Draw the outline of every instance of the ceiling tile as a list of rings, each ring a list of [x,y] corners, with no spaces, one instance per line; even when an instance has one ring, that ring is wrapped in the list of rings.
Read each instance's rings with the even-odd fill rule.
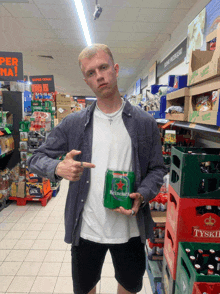
[[[37,17],[41,18],[43,17],[38,8],[37,8],[35,4],[30,4],[24,3],[24,4],[4,3],[3,6],[15,17]]]
[[[171,17],[171,22],[174,23],[179,23],[185,18],[187,13],[190,10],[188,9],[176,9],[173,13]]]
[[[102,0],[100,1],[99,1],[101,6],[103,9],[107,6],[111,6],[128,7],[141,7],[145,1],[146,0],[119,0],[121,1],[115,0]],[[86,0],[88,1],[90,0]]]
[[[47,19],[48,24],[54,29],[57,30],[67,30],[65,31],[74,30],[78,30],[80,28],[81,30],[81,26],[78,21],[79,20],[72,19],[68,18],[70,19]]]
[[[72,42],[76,40],[81,40],[79,39],[84,38],[83,32],[80,27],[80,30],[56,30],[55,33],[58,38],[63,39],[71,39],[72,41]]]
[[[119,31],[123,32],[142,33],[147,33],[156,34],[164,27],[164,23],[150,22],[128,22],[122,21],[119,28]]]
[[[144,0],[142,6],[144,8],[160,8],[158,9],[170,8],[168,9],[176,8],[177,5],[180,0],[156,0],[150,1],[152,0],[148,1]]]
[[[0,6],[0,17],[11,17],[12,15],[1,3]]]
[[[174,11],[174,7],[173,9],[154,9],[148,8],[150,9],[145,8],[143,9],[141,9],[138,17],[137,21],[147,21],[152,20],[155,22],[170,22],[171,20],[172,12]]]
[[[72,15],[73,11],[72,5],[68,5],[62,4],[62,2],[61,1],[59,5],[49,5],[45,4],[41,5],[37,5],[37,6],[42,14],[45,18],[61,19],[72,18],[73,14]],[[75,7],[74,8],[75,10]]]
[[[21,36],[23,36],[23,38],[33,38],[37,40],[42,39],[56,39],[58,38],[55,31],[51,30],[47,30],[31,29],[23,29],[21,33]],[[46,44],[46,41],[45,42]]]
[[[1,31],[5,31],[7,34],[11,34],[12,36],[16,35],[15,36],[23,29],[23,25],[20,22],[20,20],[12,17],[1,17],[0,20],[0,29]]]
[[[23,28],[30,29],[50,29],[50,25],[48,24],[47,20],[40,18],[32,17],[28,17],[30,18],[19,18],[19,22],[25,27]]]
[[[127,47],[136,48],[143,47],[147,49],[148,48],[152,47],[152,42],[148,41],[144,41],[140,42],[135,41],[129,42],[131,41],[113,40],[115,41],[109,41],[105,44],[107,45],[111,48],[123,47]]]
[[[160,34],[170,34],[175,30],[178,25],[177,23],[166,23],[165,25],[164,23],[162,30],[161,29]]]
[[[198,1],[196,0],[180,0],[177,6],[177,9],[189,9]]]

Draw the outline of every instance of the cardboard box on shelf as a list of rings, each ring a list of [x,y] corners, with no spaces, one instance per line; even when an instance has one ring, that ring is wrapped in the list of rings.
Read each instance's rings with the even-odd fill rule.
[[[62,94],[57,94],[56,97],[56,105],[71,105],[71,100],[70,95]]]
[[[175,91],[171,93],[167,94],[166,99],[166,109],[170,107],[171,106],[184,106],[184,113],[166,113],[166,119],[171,120],[186,121],[188,120],[189,104],[189,100],[190,92],[189,88],[182,88],[182,89]]]
[[[198,50],[192,51],[190,60],[189,64],[188,79],[188,86],[202,82],[208,79],[213,78],[220,75],[220,24],[218,24],[217,30],[216,30],[210,34],[206,37],[207,49],[207,51],[202,51]],[[214,51],[210,50],[209,42],[216,37],[216,48]]]
[[[188,117],[188,121],[193,123],[197,123],[220,126],[220,106],[219,102],[220,88],[220,77],[215,77],[217,78],[211,79],[209,80],[197,85],[191,87],[190,89],[189,110]],[[210,93],[210,95],[213,91],[217,91],[216,95],[216,99],[213,101],[212,105],[212,109],[205,111],[200,111],[196,110],[196,96],[203,94]]]
[[[69,106],[65,105],[59,105],[57,108],[57,117],[58,121],[59,121],[65,117],[72,112],[71,109],[70,104]]]

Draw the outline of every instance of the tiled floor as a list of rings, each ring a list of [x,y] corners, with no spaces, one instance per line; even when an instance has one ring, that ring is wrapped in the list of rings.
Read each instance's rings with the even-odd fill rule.
[[[26,206],[17,206],[15,202],[0,212],[0,294],[6,293],[15,294],[23,293],[34,294],[44,294],[48,293],[61,294],[73,293],[71,273],[71,260],[70,245],[64,242],[64,218],[63,220],[65,202],[68,186],[68,181],[62,179],[60,191],[57,196],[52,198],[48,203],[46,207],[42,207],[40,203],[32,202],[28,202]],[[114,271],[110,254],[107,253],[102,272],[102,277],[97,287],[97,293],[109,293],[116,294],[117,283],[114,277]],[[144,285],[140,293],[145,294],[152,294],[148,277],[146,272],[144,279]]]

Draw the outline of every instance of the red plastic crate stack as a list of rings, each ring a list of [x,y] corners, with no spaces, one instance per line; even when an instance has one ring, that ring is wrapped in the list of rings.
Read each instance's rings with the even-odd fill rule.
[[[209,283],[197,282],[195,283],[194,284],[193,290],[192,294],[201,294],[205,293],[210,294],[216,294],[220,293],[220,283]]]
[[[220,202],[219,199],[206,199],[184,198],[180,198],[179,196],[171,186],[169,186],[168,200],[167,215],[165,237],[164,254],[166,259],[173,278],[175,281],[176,277],[176,270],[178,251],[178,242],[195,242],[220,243],[220,218],[217,214],[211,213],[200,214],[198,211],[198,207],[208,206],[219,206]]]

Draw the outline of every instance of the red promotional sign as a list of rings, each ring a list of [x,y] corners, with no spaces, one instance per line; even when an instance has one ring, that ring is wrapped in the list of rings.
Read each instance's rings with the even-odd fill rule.
[[[43,76],[30,76],[30,81],[32,84],[32,92],[35,93],[42,93],[55,92],[54,78],[53,75],[47,75]]]
[[[23,60],[22,53],[12,52],[0,52],[0,81],[12,81],[23,80]]]

